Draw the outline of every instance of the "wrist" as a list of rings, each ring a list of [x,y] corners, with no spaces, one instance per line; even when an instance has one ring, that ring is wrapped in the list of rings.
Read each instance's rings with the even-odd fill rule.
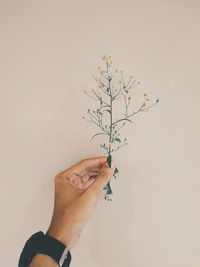
[[[74,248],[79,238],[80,234],[78,235],[79,234],[75,234],[69,233],[71,232],[66,230],[64,231],[57,231],[52,229],[48,229],[48,232],[47,230],[46,235],[50,236],[56,239],[62,243],[67,247],[70,252],[72,248]]]
[[[43,254],[36,254],[33,259],[30,265],[28,266],[31,267],[46,267],[44,266],[53,267],[57,267],[58,265],[59,264],[52,259],[52,258],[47,255]]]

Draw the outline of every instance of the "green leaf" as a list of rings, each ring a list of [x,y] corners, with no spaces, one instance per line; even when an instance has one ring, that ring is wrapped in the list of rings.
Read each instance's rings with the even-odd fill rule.
[[[104,133],[98,133],[94,135],[93,135],[90,140],[90,142],[91,142],[93,138],[97,136],[102,134],[107,135]]]
[[[107,109],[106,111],[108,111],[111,115],[111,111]]]
[[[113,139],[118,142],[121,142],[121,139],[117,138]]]
[[[114,174],[115,174],[119,172],[120,171],[116,168],[115,167]]]
[[[114,194],[113,193],[110,185],[110,183],[109,181],[103,189],[105,189],[107,194],[110,195]]]
[[[111,165],[112,157],[110,153],[107,158],[107,162],[109,167],[111,167]]]

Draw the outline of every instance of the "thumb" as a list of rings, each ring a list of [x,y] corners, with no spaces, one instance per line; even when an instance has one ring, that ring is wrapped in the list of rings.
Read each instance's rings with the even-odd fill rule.
[[[101,168],[98,175],[93,183],[88,189],[90,188],[90,190],[99,192],[100,190],[100,193],[103,193],[103,189],[112,176],[115,168],[113,160],[112,161],[112,168],[108,167],[107,163],[104,164]]]

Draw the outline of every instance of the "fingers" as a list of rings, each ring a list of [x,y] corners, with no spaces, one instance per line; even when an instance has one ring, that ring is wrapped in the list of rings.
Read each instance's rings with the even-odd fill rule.
[[[89,171],[97,170],[102,167],[102,165],[106,162],[107,158],[106,156],[100,156],[102,157],[97,157],[85,159],[81,160],[81,161],[74,165],[62,172],[65,174],[66,173],[70,173],[77,172],[75,173],[79,176],[82,176],[86,174]]]
[[[82,177],[78,177],[78,176],[73,179],[73,180],[69,178],[68,181],[76,188],[81,189],[85,189],[94,182],[94,180],[98,174],[100,172],[98,171],[93,171],[89,172],[83,176]]]
[[[112,176],[115,168],[114,163],[113,161],[113,165],[112,168],[109,168],[106,163],[103,166],[100,170],[98,175],[97,176],[95,180],[88,189],[89,190],[95,192],[99,196],[103,193],[103,189]]]
[[[102,167],[105,162],[106,164],[106,161],[107,157],[105,156],[101,156],[103,157],[99,157],[86,159],[83,160],[83,165],[88,168],[97,168]]]
[[[94,182],[96,178],[97,177],[94,176],[90,177],[90,178],[85,184],[84,189],[85,189],[91,186]]]
[[[107,159],[107,157],[103,156],[101,157],[91,158],[82,160],[78,165],[77,167],[77,171],[80,173],[81,172],[83,176],[88,173],[91,172],[99,171],[100,169],[105,163]]]
[[[88,181],[88,179],[92,176],[97,176],[99,172],[99,170],[97,171],[92,171],[87,173],[87,174],[82,177],[82,182],[84,182],[84,183]]]

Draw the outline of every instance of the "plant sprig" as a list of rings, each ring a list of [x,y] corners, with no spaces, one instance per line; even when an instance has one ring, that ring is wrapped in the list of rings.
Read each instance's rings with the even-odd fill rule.
[[[98,136],[107,136],[108,142],[99,145],[104,150],[107,155],[107,161],[109,166],[111,167],[112,153],[118,150],[123,146],[128,144],[126,138],[120,138],[120,131],[126,124],[128,122],[132,123],[133,116],[140,112],[147,111],[154,106],[159,102],[159,97],[152,105],[147,105],[149,99],[146,92],[144,94],[144,99],[142,103],[134,112],[130,112],[130,103],[132,99],[130,93],[140,82],[134,79],[133,75],[129,76],[128,82],[125,82],[122,69],[121,72],[117,70],[113,71],[112,66],[112,61],[111,56],[107,56],[103,55],[102,59],[105,65],[105,69],[102,69],[99,65],[98,68],[99,72],[97,76],[92,75],[97,84],[97,88],[93,88],[89,90],[84,90],[85,94],[89,96],[92,99],[99,102],[99,107],[93,110],[87,109],[87,118],[84,114],[82,118],[100,128],[100,132],[93,135],[90,140],[91,141]],[[124,104],[125,112],[121,118],[114,118],[114,105],[117,101],[122,99]],[[104,198],[107,200],[113,200],[108,196],[113,194],[110,183],[110,180],[104,188],[105,192]],[[118,86],[114,86],[114,79],[116,74],[120,74],[120,80],[118,80]],[[116,175],[119,171],[116,167],[113,175],[116,179]]]

